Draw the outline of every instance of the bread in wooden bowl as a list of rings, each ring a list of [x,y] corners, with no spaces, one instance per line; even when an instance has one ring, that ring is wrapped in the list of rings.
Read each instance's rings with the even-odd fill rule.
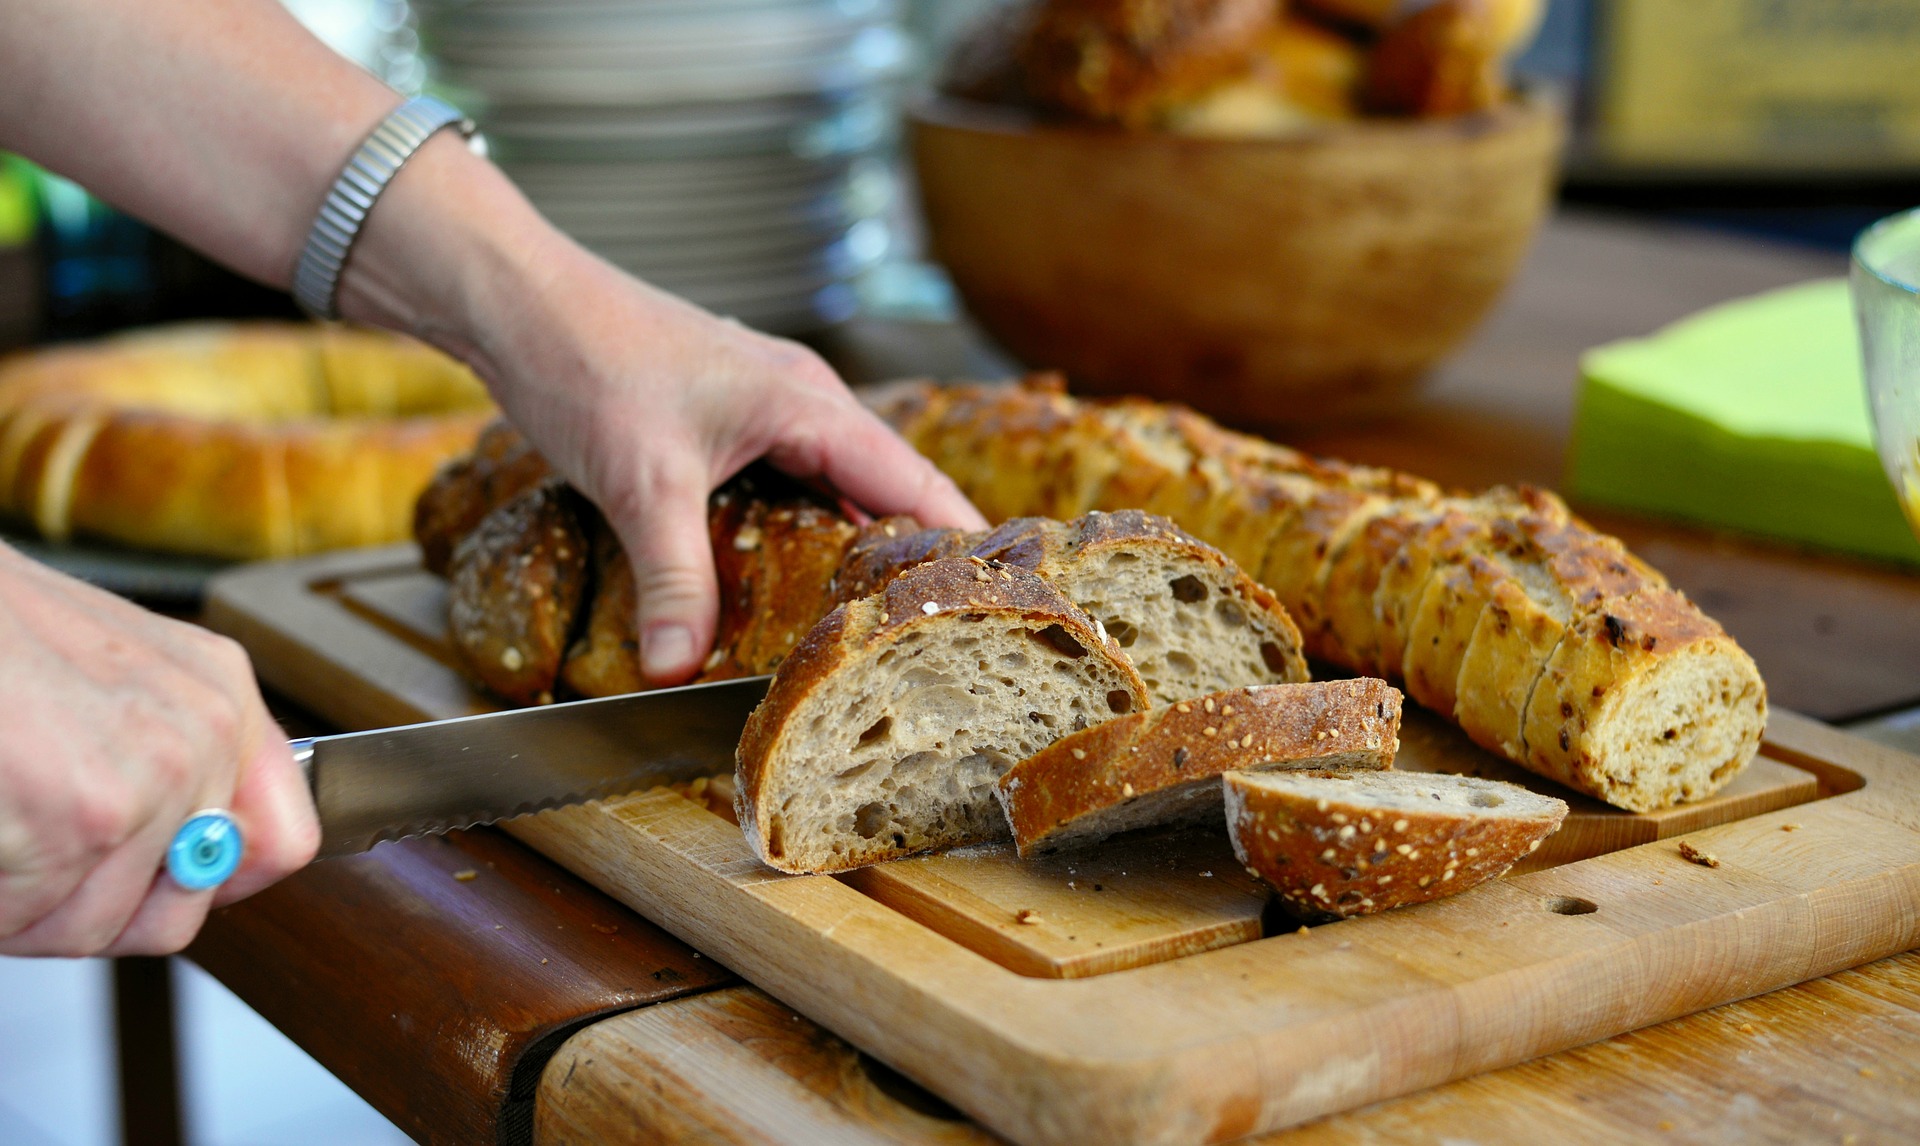
[[[288,556],[339,547],[388,543],[406,538],[416,499],[440,464],[469,448],[492,413],[485,389],[468,370],[428,347],[396,335],[338,327],[210,323],[162,328],[17,355],[0,364],[0,515],[23,521],[51,539],[94,537],[138,547],[237,559]]]
[[[1227,823],[1237,857],[1250,873],[1273,887],[1287,909],[1311,922],[1370,914],[1454,894],[1501,875],[1559,828],[1569,809],[1564,802],[1512,784],[1469,776],[1389,772],[1229,772],[1222,777]]]
[[[1398,691],[1377,678],[1235,688],[1116,718],[1062,738],[1010,769],[994,787],[1022,857],[1090,845],[1117,833],[1157,825],[1219,823],[1222,772],[1299,769],[1376,770],[1390,768],[1397,748],[1401,698]]]
[[[738,819],[757,855],[771,867],[790,872],[839,871],[916,852],[1004,837],[1007,829],[991,789],[1006,769],[1065,734],[1148,706],[1148,690],[1118,645],[1045,579],[1021,569],[975,558],[950,558],[911,568],[874,595],[838,607],[805,637],[781,665],[765,700],[749,719],[738,750]]]

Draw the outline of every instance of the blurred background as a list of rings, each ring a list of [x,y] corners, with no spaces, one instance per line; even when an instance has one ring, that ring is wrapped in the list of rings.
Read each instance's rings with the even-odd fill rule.
[[[899,113],[959,33],[996,0],[287,0],[288,7],[332,45],[403,92],[434,91],[477,113],[500,164],[555,223],[615,263],[726,315],[830,347],[866,322],[916,338],[946,338],[960,312],[947,275],[929,259],[900,147]],[[1513,66],[1517,77],[1564,100],[1572,120],[1556,201],[1582,210],[1650,217],[1839,251],[1870,221],[1920,200],[1920,0],[1551,0],[1538,36]],[[232,275],[60,178],[0,154],[0,350],[181,318],[295,315],[287,296]],[[190,1140],[219,1144],[401,1141],[405,1138],[203,973],[177,962]],[[117,1140],[109,969],[103,964],[0,960],[0,1143],[89,1145]]]
[[[430,87],[477,111],[501,164],[554,222],[615,262],[711,307],[778,333],[815,335],[860,314],[935,319],[952,317],[953,295],[923,250],[899,156],[896,108],[929,74],[955,36],[998,0],[642,0],[630,3],[503,0],[287,0],[320,36],[404,92]],[[1838,249],[1871,220],[1920,198],[1920,0],[1550,0],[1540,34],[1514,65],[1517,76],[1564,94],[1574,123],[1560,194],[1563,203],[1666,217]],[[19,159],[0,158],[0,347],[185,317],[292,314],[284,295],[238,279]]]

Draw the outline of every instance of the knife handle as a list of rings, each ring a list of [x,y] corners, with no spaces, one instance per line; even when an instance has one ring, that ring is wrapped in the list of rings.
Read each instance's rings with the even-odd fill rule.
[[[175,883],[189,891],[209,890],[225,882],[237,869],[244,853],[244,842],[239,827],[228,812],[222,809],[206,809],[192,815],[175,834],[167,850],[166,870]]]
[[[194,813],[175,834],[168,848],[164,867],[176,884],[189,891],[207,890],[223,884],[237,869],[244,854],[244,839],[237,824],[227,810],[214,808]],[[295,761],[311,783],[311,762],[314,754],[313,737],[290,741]]]

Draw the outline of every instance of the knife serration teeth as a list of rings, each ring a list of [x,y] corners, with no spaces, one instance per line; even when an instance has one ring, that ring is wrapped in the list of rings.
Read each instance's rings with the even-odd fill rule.
[[[404,830],[391,830],[378,833],[370,840],[371,844],[437,834],[500,822],[520,816],[560,807],[589,803],[651,789],[638,789],[616,782],[549,798],[519,804],[502,814],[495,815],[483,810],[411,824]]]

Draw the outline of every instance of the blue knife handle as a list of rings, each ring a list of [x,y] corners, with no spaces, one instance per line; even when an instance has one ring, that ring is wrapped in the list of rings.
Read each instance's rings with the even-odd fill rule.
[[[201,891],[215,888],[232,876],[239,866],[244,853],[244,843],[240,829],[228,812],[220,809],[208,809],[194,814],[176,833],[167,850],[166,869],[176,884],[189,891]]]
[[[165,868],[171,878],[187,891],[200,891],[215,888],[227,881],[237,869],[244,855],[244,836],[229,812],[217,808],[198,811],[176,832],[167,850]],[[305,772],[310,770],[313,748],[312,737],[289,742],[296,762]]]

